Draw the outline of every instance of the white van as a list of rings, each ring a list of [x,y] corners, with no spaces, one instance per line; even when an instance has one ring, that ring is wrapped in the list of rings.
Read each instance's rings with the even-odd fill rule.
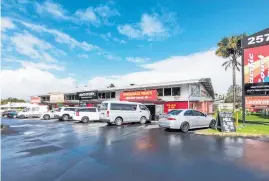
[[[17,114],[17,117],[22,119],[25,118],[34,117],[38,117],[38,118],[43,114],[49,111],[48,106],[46,105],[33,105],[35,104],[28,106],[21,111]]]
[[[114,123],[117,125],[121,125],[122,123],[135,122],[140,122],[141,124],[145,124],[150,118],[150,112],[146,106],[140,103],[133,102],[119,101],[103,101],[100,107],[100,120],[108,123],[108,125],[112,125]]]
[[[80,107],[76,109],[76,112],[74,112],[72,118],[74,119],[72,120],[83,122],[85,123],[91,121],[95,121],[99,120],[99,112],[97,108],[95,107]]]

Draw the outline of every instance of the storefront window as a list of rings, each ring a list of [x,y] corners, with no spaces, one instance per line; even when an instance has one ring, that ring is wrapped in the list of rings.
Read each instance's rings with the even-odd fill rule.
[[[172,90],[172,96],[180,96],[180,87],[173,87]]]
[[[163,96],[163,88],[159,89],[157,89],[158,96]]]
[[[105,93],[101,93],[101,99],[105,99]]]
[[[106,92],[105,94],[105,98],[108,99],[110,98],[110,92]]]
[[[164,88],[164,96],[171,96],[171,88]]]
[[[98,93],[98,98],[101,99],[101,93]]]
[[[111,98],[115,98],[115,92],[111,92]]]

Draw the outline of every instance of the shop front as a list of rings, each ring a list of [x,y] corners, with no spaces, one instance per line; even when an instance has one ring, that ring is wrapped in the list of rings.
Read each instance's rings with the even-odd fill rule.
[[[77,96],[79,101],[79,106],[82,107],[98,107],[98,106],[102,101],[98,99],[98,91],[85,91],[83,92],[77,92]]]

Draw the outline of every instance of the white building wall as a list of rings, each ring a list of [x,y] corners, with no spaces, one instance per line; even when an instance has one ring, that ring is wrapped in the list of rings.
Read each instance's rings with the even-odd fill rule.
[[[181,89],[181,95],[179,96],[160,96],[158,97],[165,101],[188,101],[188,97],[190,96],[190,100],[190,101],[194,101],[201,100],[201,96],[200,92],[198,96],[198,94],[193,94],[191,97],[190,94],[191,94],[190,85],[191,84],[181,84],[183,85],[175,86],[168,86],[172,88],[175,87],[180,87]],[[122,90],[120,91],[116,91],[116,95],[115,99],[106,99],[109,100],[119,100],[120,98],[120,92],[124,91]],[[199,93],[202,85],[203,84],[198,83],[199,84],[195,84],[198,86],[197,90]],[[155,89],[164,88],[168,88],[166,87],[157,87],[155,88],[148,88],[148,90]],[[133,90],[131,91],[135,91],[137,90]]]

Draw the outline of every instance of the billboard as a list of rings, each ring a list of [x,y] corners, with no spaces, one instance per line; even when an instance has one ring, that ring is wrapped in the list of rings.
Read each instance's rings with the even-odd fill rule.
[[[244,96],[243,98],[245,103],[244,107],[248,109],[254,108],[267,109],[269,108],[269,28],[261,31],[247,37],[242,40],[243,54],[242,64],[243,68],[243,79],[242,81],[244,89]]]
[[[248,83],[258,83],[269,82],[269,45],[265,45],[267,46],[264,46],[253,48],[246,49],[244,52],[244,80],[245,84]]]
[[[84,92],[78,92],[77,95],[79,100],[87,100],[94,99],[98,99],[98,92],[96,91],[86,91]]]
[[[123,101],[131,101],[148,100],[157,100],[157,91],[155,90],[146,90],[142,91],[137,91],[125,92],[121,92],[120,95],[120,100]]]

